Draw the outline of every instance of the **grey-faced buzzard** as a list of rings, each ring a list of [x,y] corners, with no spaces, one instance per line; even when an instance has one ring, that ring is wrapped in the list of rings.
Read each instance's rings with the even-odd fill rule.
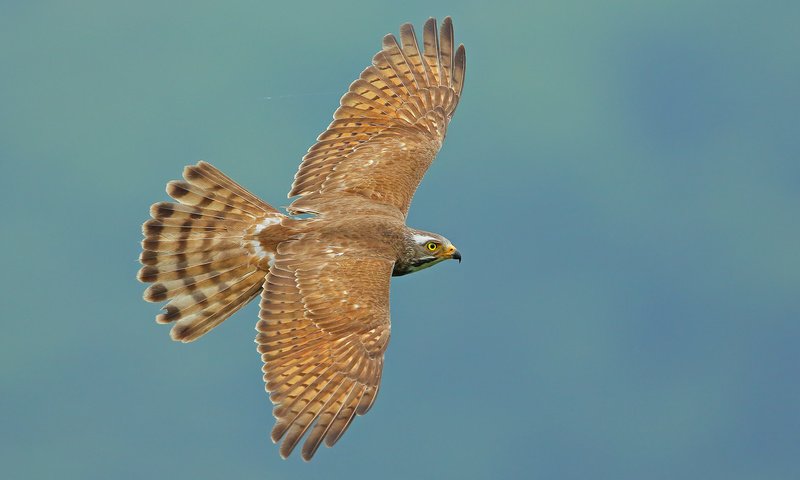
[[[144,226],[139,281],[151,283],[143,297],[150,302],[168,301],[156,321],[172,324],[171,338],[184,342],[197,340],[260,294],[261,299],[256,341],[264,363],[264,377],[277,420],[271,435],[286,458],[305,434],[301,457],[309,461],[323,441],[330,447],[337,442],[355,417],[370,410],[380,387],[384,355],[390,336],[389,277],[411,273],[448,259],[462,259],[457,249],[443,236],[407,227],[405,220],[414,193],[441,146],[462,92],[465,68],[465,47],[454,48],[452,21],[446,17],[439,30],[433,18],[424,23],[421,50],[412,25],[401,25],[399,37],[385,35],[382,48],[342,98],[333,121],[303,158],[288,197],[297,197],[283,215],[206,162],[184,168],[183,181],[168,182],[167,193],[178,203],[155,203]]]

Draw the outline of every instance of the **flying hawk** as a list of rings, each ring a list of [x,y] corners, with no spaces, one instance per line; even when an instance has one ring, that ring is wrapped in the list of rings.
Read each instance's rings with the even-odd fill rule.
[[[462,260],[457,248],[443,236],[407,227],[405,223],[412,196],[443,143],[447,128],[461,96],[465,71],[465,47],[454,48],[452,20],[447,17],[438,31],[435,18],[425,22],[421,51],[412,24],[401,25],[399,40],[391,33],[383,38],[382,48],[342,98],[331,123],[304,156],[288,197],[297,197],[283,215],[206,162],[184,168],[184,181],[168,182],[166,192],[179,203],[155,203],[144,226],[139,280],[150,284],[143,296],[148,302],[168,301],[155,321],[172,324],[171,338],[188,343],[201,337],[260,294],[260,312],[256,338],[276,422],[271,436],[285,459],[306,434],[301,458],[310,460],[322,442],[334,446],[356,415],[364,415],[372,406],[379,389],[385,351],[390,338],[389,277],[412,273],[448,259]]]

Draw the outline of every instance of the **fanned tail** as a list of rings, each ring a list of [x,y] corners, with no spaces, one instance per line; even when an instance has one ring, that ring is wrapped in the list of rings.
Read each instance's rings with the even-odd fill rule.
[[[249,192],[207,162],[200,162],[194,166],[187,166],[183,173],[184,181],[172,181],[167,184],[167,193],[180,203],[160,202],[150,208],[151,220],[144,222],[141,261],[143,265],[137,274],[140,281],[152,284],[144,291],[144,299],[151,302],[169,301],[155,320],[160,323],[174,323],[171,332],[172,339],[184,342],[194,341],[221,323],[259,294],[275,252],[262,239],[269,237],[270,227],[279,225],[285,216]]]

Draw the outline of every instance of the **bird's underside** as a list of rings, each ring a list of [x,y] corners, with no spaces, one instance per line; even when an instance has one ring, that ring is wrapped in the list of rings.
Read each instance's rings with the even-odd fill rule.
[[[288,196],[297,197],[284,214],[259,199],[205,161],[185,168],[183,181],[169,182],[167,192],[178,203],[162,202],[151,206],[151,219],[144,224],[139,280],[150,284],[143,297],[152,302],[168,301],[156,321],[173,324],[171,338],[185,342],[197,340],[260,294],[261,299],[256,341],[264,363],[264,377],[277,420],[271,438],[280,444],[280,454],[286,458],[303,437],[302,458],[309,460],[323,442],[330,447],[337,442],[355,417],[369,411],[379,390],[384,354],[390,337],[389,290],[391,276],[410,273],[461,254],[444,237],[406,227],[405,220],[413,194],[442,144],[463,87],[465,60],[464,47],[454,48],[452,24],[448,16],[438,30],[434,18],[425,22],[421,50],[411,24],[402,25],[399,39],[387,34],[382,49],[342,98],[331,124],[304,157]],[[308,218],[292,217],[303,212],[313,214]]]

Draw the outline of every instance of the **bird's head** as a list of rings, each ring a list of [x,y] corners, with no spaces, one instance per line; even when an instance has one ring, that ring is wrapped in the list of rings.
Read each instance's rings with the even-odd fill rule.
[[[409,229],[406,239],[404,252],[395,264],[393,275],[397,276],[415,272],[427,268],[445,260],[453,259],[461,261],[461,254],[453,244],[443,236],[433,233]]]

